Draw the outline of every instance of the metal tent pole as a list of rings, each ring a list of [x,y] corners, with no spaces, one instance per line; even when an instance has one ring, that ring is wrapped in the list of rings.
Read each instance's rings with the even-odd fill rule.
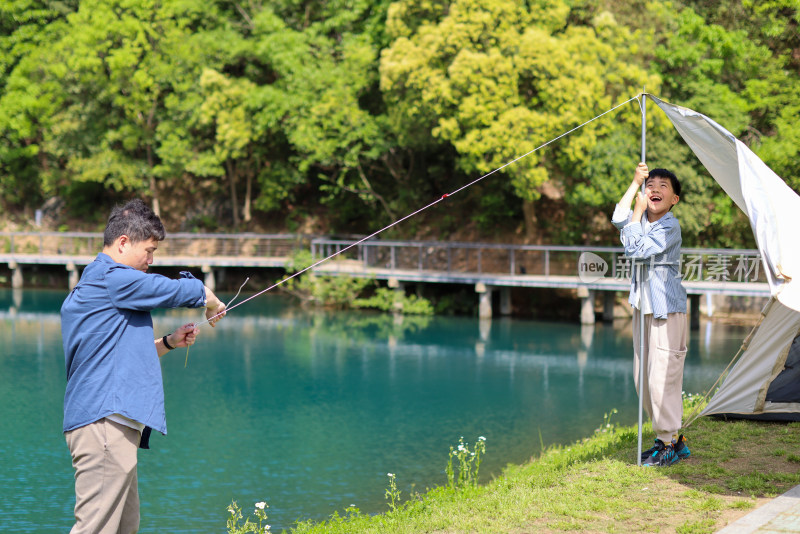
[[[644,316],[642,304],[642,293],[644,289],[643,284],[645,272],[645,267],[644,262],[640,260],[637,265],[637,275],[639,287],[639,307],[638,305],[640,346],[639,355],[639,383],[638,425],[638,436],[637,465],[641,466],[643,413],[644,364],[643,358],[644,352]],[[641,128],[641,162],[646,162],[646,96],[643,88],[641,99],[641,111],[642,115]],[[644,192],[644,181],[641,188]]]

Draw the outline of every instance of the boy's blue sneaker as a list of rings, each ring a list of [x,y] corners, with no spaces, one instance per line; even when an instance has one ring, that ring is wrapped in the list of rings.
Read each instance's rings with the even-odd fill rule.
[[[643,462],[653,455],[655,453],[662,449],[665,445],[660,439],[656,438],[654,441],[654,446],[646,450],[641,453],[641,461]]]
[[[687,445],[685,436],[682,434],[678,437],[677,441],[673,441],[672,445],[676,454],[677,454],[680,459],[685,459],[689,457],[691,453]]]
[[[665,446],[661,440],[656,440],[655,446],[657,450],[650,455],[647,459],[642,462],[642,467],[650,467],[654,466],[663,467],[672,465],[680,460],[680,458],[675,451],[672,443],[666,445]]]

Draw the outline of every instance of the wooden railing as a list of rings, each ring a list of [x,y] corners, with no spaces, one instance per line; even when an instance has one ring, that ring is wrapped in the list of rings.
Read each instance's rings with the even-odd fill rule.
[[[458,242],[370,240],[354,246],[352,241],[295,234],[213,234],[175,233],[160,243],[157,258],[159,265],[204,265],[210,268],[232,266],[283,267],[296,250],[309,250],[316,261],[342,251],[334,260],[325,264],[325,272],[335,272],[346,263],[337,260],[350,260],[350,273],[356,261],[362,270],[377,269],[399,273],[466,273],[479,275],[561,277],[578,275],[578,264],[582,254],[590,253],[602,259],[608,267],[606,277],[621,280],[629,278],[631,266],[620,247],[603,247],[499,244]],[[79,265],[89,263],[102,248],[103,236],[99,233],[73,232],[0,232],[0,263],[17,264],[29,263]],[[682,249],[680,272],[685,282],[737,282],[762,283],[766,281],[758,251],[753,249]]]
[[[608,276],[619,279],[630,278],[631,261],[623,255],[622,247],[588,247],[584,246],[528,245],[447,242],[367,241],[340,253],[337,257],[361,262],[365,268],[376,268],[409,272],[434,271],[452,273],[470,273],[506,275],[577,276],[580,256],[588,252],[602,258],[608,265]],[[682,250],[680,272],[686,281],[751,282],[766,282],[758,249],[702,249],[688,248]],[[313,259],[318,260],[346,249],[352,242],[317,237],[311,243]]]

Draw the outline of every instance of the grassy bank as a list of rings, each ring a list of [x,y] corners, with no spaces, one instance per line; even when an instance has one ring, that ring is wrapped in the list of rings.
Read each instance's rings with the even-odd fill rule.
[[[501,475],[482,487],[465,484],[431,489],[423,494],[402,495],[402,503],[392,506],[391,486],[387,492],[387,513],[369,516],[352,507],[322,522],[299,523],[292,531],[299,533],[355,533],[486,532],[509,533],[536,532],[658,532],[700,533],[713,532],[775,496],[800,483],[800,423],[785,424],[742,421],[728,422],[702,417],[686,431],[691,457],[669,468],[641,468],[636,465],[637,428],[606,426],[589,438],[569,446],[551,448],[527,464],[507,467]]]

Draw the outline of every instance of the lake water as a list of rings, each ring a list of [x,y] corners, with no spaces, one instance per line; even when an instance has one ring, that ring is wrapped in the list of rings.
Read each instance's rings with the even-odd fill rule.
[[[352,504],[369,513],[386,510],[387,472],[395,473],[404,496],[444,482],[448,450],[462,436],[471,446],[479,436],[486,436],[487,453],[480,472],[484,481],[499,473],[505,464],[525,462],[547,445],[568,443],[589,435],[613,408],[617,423],[636,424],[638,404],[633,385],[630,323],[592,326],[505,319],[484,322],[471,318],[395,319],[389,315],[352,312],[321,313],[301,309],[279,296],[266,295],[237,308],[214,329],[204,328],[184,367],[186,350],[175,350],[162,360],[169,436],[153,435],[150,451],[139,451],[139,473],[143,532],[224,532],[228,503],[236,499],[248,513],[256,501],[267,500],[272,530],[290,527],[296,519],[321,519]],[[71,527],[74,502],[72,466],[61,428],[65,373],[58,311],[65,292],[0,290],[0,532],[66,532]],[[739,347],[749,328],[704,323],[700,331],[692,332],[685,371],[684,390],[701,393],[711,386]],[[154,314],[157,336],[200,317],[201,312],[180,310]]]

